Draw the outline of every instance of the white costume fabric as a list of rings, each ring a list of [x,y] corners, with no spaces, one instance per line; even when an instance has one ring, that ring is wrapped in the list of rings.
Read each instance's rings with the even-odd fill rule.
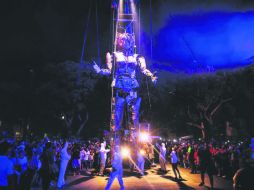
[[[122,177],[123,177],[123,170],[122,161],[122,157],[120,153],[120,149],[118,145],[116,148],[116,149],[112,163],[112,171],[110,175],[110,179],[109,177],[107,184],[105,188],[105,190],[110,190],[111,186],[113,182],[116,177],[118,178],[118,181],[120,186],[120,190],[124,190],[124,185]]]
[[[100,168],[99,175],[103,175],[106,163],[107,157],[107,153],[111,150],[104,148],[106,147],[106,143],[104,142],[105,143],[101,143],[101,147],[99,151],[100,153]]]
[[[70,156],[67,151],[68,146],[68,142],[66,142],[63,149],[61,151],[61,158],[60,169],[57,185],[58,188],[61,188],[65,183],[64,177],[65,175],[66,170],[68,163],[71,158],[71,154]]]
[[[138,169],[141,175],[144,175],[144,167],[145,161],[144,156],[141,151],[142,150],[138,151],[137,156],[137,163]]]
[[[160,147],[159,146],[160,152],[159,160],[160,164],[161,170],[165,172],[167,171],[166,166],[166,150],[165,143],[162,143]]]

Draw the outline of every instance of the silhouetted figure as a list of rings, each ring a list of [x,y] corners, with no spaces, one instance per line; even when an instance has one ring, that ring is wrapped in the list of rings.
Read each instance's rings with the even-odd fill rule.
[[[140,175],[142,175],[143,177],[144,173],[144,169],[145,161],[144,154],[145,156],[145,151],[143,149],[139,149],[137,152],[137,165]]]
[[[10,147],[9,143],[5,142],[1,142],[0,145],[0,189],[15,189],[13,188],[14,184],[14,180],[13,176],[14,172],[14,168],[13,163],[9,159],[7,155],[8,155],[8,150]]]
[[[65,174],[68,163],[71,158],[71,154],[70,156],[67,150],[68,148],[68,142],[66,142],[62,150],[61,151],[61,155],[60,170],[58,178],[57,186],[58,188],[62,188],[65,184],[65,180],[64,179]]]
[[[157,144],[157,148],[158,147],[160,152],[159,156],[159,160],[160,166],[162,168],[160,168],[162,172],[166,173],[167,172],[166,165],[166,150],[165,143],[161,143],[161,146]]]
[[[247,164],[244,167],[238,170],[237,171],[234,176],[233,179],[234,189],[237,190],[249,190],[253,189],[254,170],[254,167]]]
[[[52,146],[51,142],[47,142],[45,146],[45,148],[42,154],[40,160],[41,158],[42,167],[41,165],[40,173],[42,180],[42,186],[43,190],[48,190],[50,186],[50,182],[52,178],[52,166],[54,162],[54,155],[52,150]]]
[[[200,166],[201,182],[199,185],[199,186],[203,186],[205,183],[204,181],[205,177],[205,173],[207,173],[209,177],[211,188],[212,189],[214,188],[213,179],[213,175],[215,171],[215,169],[214,164],[212,160],[212,156],[207,145],[205,144],[203,145],[201,145],[198,151],[199,163]]]
[[[110,176],[108,180],[107,184],[105,188],[105,190],[110,190],[111,186],[113,182],[116,177],[118,178],[118,181],[120,186],[120,190],[124,190],[124,185],[122,177],[123,175],[123,174],[122,157],[120,153],[120,148],[119,146],[115,146],[114,159],[113,157],[112,166],[112,173],[111,171]]]
[[[101,142],[101,147],[99,151],[100,153],[100,168],[99,175],[101,175],[101,177],[104,173],[105,165],[106,167],[107,153],[111,150],[107,149],[106,148],[106,142],[102,143]]]
[[[172,148],[172,152],[170,154],[172,167],[175,177],[175,179],[178,179],[177,176],[178,173],[179,179],[182,179],[180,172],[178,168],[178,158],[176,153],[175,148]]]

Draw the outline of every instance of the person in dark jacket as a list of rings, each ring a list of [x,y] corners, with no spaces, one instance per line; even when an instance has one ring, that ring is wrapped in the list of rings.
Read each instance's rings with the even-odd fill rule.
[[[46,142],[44,150],[40,158],[41,160],[42,165],[40,170],[40,174],[42,179],[42,186],[43,190],[48,190],[50,186],[50,184],[52,177],[52,166],[54,162],[54,156],[52,148],[52,146],[51,142]]]
[[[248,190],[253,189],[253,182],[254,170],[254,166],[249,163],[244,163],[244,164],[243,168],[240,168],[235,174],[233,178],[233,182],[234,190]]]
[[[203,186],[205,183],[204,181],[205,177],[205,173],[207,173],[209,177],[211,188],[212,189],[214,188],[213,179],[214,170],[215,170],[214,164],[212,158],[212,156],[209,150],[209,148],[205,143],[204,145],[200,145],[200,147],[198,151],[199,165],[200,165],[201,183],[200,182],[199,186]]]

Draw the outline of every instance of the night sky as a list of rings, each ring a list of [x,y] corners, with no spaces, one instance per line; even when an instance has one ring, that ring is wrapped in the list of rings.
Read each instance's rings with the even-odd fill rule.
[[[26,65],[51,61],[79,60],[83,41],[83,35],[86,25],[88,12],[90,5],[89,0],[66,1],[67,0],[55,0],[35,1],[30,0],[26,1],[11,1],[7,4],[1,29],[2,38],[1,42],[1,51],[3,55],[1,62],[8,62],[15,65]],[[110,1],[101,1],[98,5],[100,25],[100,31],[104,28],[107,29],[106,25],[110,24]],[[92,54],[97,51],[89,51],[96,43],[96,29],[94,24],[95,22],[95,16],[92,12],[90,23],[90,26],[87,34],[89,39],[87,43],[91,44],[87,50],[87,54]],[[92,3],[92,10],[95,11],[95,3]],[[103,35],[104,31],[99,32],[101,38]]]
[[[111,46],[111,0],[77,0],[73,1],[67,0],[45,0],[37,1],[33,0],[19,1],[10,0],[2,2],[1,20],[1,55],[0,59],[1,63],[4,67],[35,67],[46,62],[53,61],[57,62],[67,60],[79,61],[85,32],[87,24],[89,8],[91,8],[91,14],[87,36],[87,40],[84,59],[89,60],[94,57],[97,57],[97,49],[99,48],[102,59],[106,51],[110,50]],[[160,40],[161,32],[166,28],[175,23],[176,28],[182,27],[187,30],[191,28],[184,24],[187,22],[195,27],[203,22],[207,22],[206,18],[199,22],[194,17],[197,13],[200,18],[208,12],[218,11],[223,13],[234,12],[249,12],[253,10],[253,1],[241,0],[224,1],[220,0],[177,0],[173,1],[163,0],[152,0],[153,36],[155,39],[154,49],[163,47],[155,40]],[[150,19],[149,0],[144,0],[139,2],[141,3],[141,17],[142,31],[144,35],[141,39],[144,39],[142,52],[149,55]],[[182,31],[189,43],[193,43],[189,33]],[[175,43],[178,49],[185,48],[185,44],[181,44]],[[169,15],[174,16],[174,20],[169,23]],[[96,34],[96,23],[98,24],[98,37]],[[97,14],[98,18],[96,22],[96,5],[98,10]],[[173,36],[174,40],[182,36]],[[166,61],[171,61],[176,58],[174,57]],[[178,54],[185,53],[179,50]],[[183,21],[182,26],[178,23]],[[165,43],[172,43],[170,40]],[[190,19],[186,21],[188,15]],[[99,44],[96,43],[99,38]],[[178,17],[180,14],[183,18]]]

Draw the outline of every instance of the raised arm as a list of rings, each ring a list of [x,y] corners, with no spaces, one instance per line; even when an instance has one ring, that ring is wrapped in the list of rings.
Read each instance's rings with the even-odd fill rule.
[[[158,77],[154,75],[151,71],[146,68],[146,64],[145,59],[143,56],[138,56],[137,59],[137,61],[142,73],[151,78],[152,82],[156,83],[158,78]]]
[[[162,146],[158,143],[156,143],[156,146],[159,150],[161,147]]]
[[[111,74],[112,66],[112,61],[111,54],[108,52],[106,55],[106,62],[107,68],[103,69],[99,67],[96,63],[97,62],[93,62],[93,67],[96,73],[98,74],[105,75],[107,76]]]

